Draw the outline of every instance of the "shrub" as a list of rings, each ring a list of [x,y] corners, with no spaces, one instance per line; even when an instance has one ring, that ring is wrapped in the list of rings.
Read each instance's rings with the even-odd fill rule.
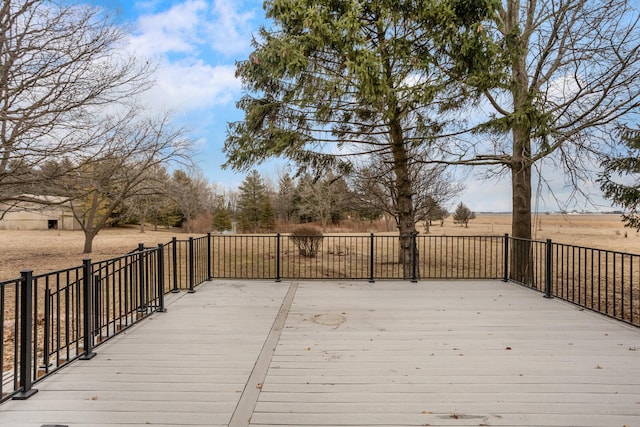
[[[211,226],[213,218],[212,214],[206,212],[197,215],[191,220],[187,223],[184,223],[182,227],[185,231],[192,233],[196,233],[203,234],[211,231]]]
[[[289,237],[297,246],[299,250],[299,254],[304,257],[315,257],[318,251],[323,238],[321,231],[316,228],[308,226],[302,226],[293,231]]]

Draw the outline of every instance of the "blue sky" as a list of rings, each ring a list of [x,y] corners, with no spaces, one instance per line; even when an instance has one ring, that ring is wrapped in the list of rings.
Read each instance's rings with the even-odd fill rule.
[[[93,4],[104,8],[117,15],[121,22],[133,28],[129,47],[134,54],[142,58],[151,58],[159,63],[153,89],[143,97],[143,102],[150,107],[174,112],[177,124],[186,128],[195,145],[198,165],[210,182],[234,188],[242,181],[244,175],[221,169],[220,165],[225,161],[222,151],[228,122],[243,119],[243,113],[234,107],[241,94],[241,83],[235,77],[235,62],[247,58],[251,50],[251,36],[264,23],[263,0],[88,0]],[[256,168],[264,175],[277,176],[278,170],[285,166],[281,161]]]
[[[220,165],[225,161],[222,151],[228,122],[242,120],[243,114],[234,106],[242,93],[240,81],[235,78],[235,61],[246,59],[251,51],[251,37],[265,21],[262,0],[86,0],[119,15],[119,21],[134,28],[129,47],[135,55],[159,61],[155,86],[145,97],[144,102],[155,109],[174,111],[178,124],[189,129],[189,134],[196,144],[198,165],[211,182],[232,189],[238,186],[244,175],[221,169]],[[506,176],[500,180],[485,181],[476,177],[475,172],[462,172],[466,190],[452,205],[461,201],[475,211],[511,211],[511,194],[509,180]],[[564,179],[554,168],[543,166],[543,174],[550,182],[558,199],[566,199],[571,190],[565,186]],[[560,208],[553,198],[544,191],[536,201],[537,177],[534,183],[534,208],[538,204],[540,211],[555,211]],[[276,182],[279,171],[286,167],[285,161],[274,161],[256,168],[262,175]],[[569,209],[599,210],[583,201],[577,205],[566,206]],[[598,204],[607,204],[598,196],[593,199]],[[585,187],[592,186],[592,191],[599,193],[595,187],[585,182]]]

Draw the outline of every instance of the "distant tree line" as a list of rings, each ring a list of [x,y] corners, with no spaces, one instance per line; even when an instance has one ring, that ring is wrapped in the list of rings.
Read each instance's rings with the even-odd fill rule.
[[[369,222],[384,219],[388,224],[388,230],[396,230],[397,218],[393,196],[380,178],[374,179],[370,174],[370,169],[364,169],[361,173],[346,177],[330,171],[324,174],[308,172],[294,178],[288,173],[282,173],[276,185],[269,185],[254,169],[245,178],[238,189],[236,209],[225,208],[225,215],[217,214],[222,218],[236,218],[239,232],[274,231],[276,224],[297,224],[318,223],[324,233],[330,224],[337,224],[346,219]],[[438,168],[434,168],[431,174],[427,174],[432,181],[438,181],[439,185],[425,185],[423,190],[416,199],[416,211],[420,213],[419,220],[428,223],[433,220],[443,221],[448,215],[444,205],[460,193],[462,187],[453,181]],[[213,227],[222,230],[218,222]]]

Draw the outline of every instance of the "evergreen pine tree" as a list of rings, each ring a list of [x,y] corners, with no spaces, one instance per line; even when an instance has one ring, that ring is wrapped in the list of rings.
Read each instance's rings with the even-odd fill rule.
[[[225,206],[224,198],[220,196],[216,199],[215,206],[213,212],[212,225],[213,229],[219,232],[221,232],[232,229],[232,219],[230,210]]]
[[[605,160],[602,165],[604,170],[599,179],[600,187],[606,197],[611,200],[614,204],[622,207],[625,211],[622,216],[624,226],[640,230],[640,215],[638,211],[640,206],[640,130],[636,129],[623,129],[621,138],[626,147],[627,152],[622,155]]]

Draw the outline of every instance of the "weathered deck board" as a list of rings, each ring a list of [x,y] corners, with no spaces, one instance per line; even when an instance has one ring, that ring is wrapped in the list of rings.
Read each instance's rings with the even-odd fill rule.
[[[496,282],[426,282],[421,284],[399,283],[353,283],[301,284],[253,415],[252,425],[305,426],[449,425],[570,426],[640,425],[640,350],[640,332],[555,300],[546,300],[539,294],[513,285]]]
[[[40,426],[44,424],[57,424],[73,426],[123,425],[204,426],[226,426],[236,406],[246,382],[287,290],[287,285],[256,282],[246,286],[239,283],[200,286],[195,294],[182,294],[168,306],[168,313],[158,313],[96,349],[97,356],[90,361],[78,361],[35,386],[40,391],[28,401],[11,401],[0,406],[0,426]]]
[[[27,401],[8,402],[0,406],[0,426],[39,427],[45,423],[77,426],[227,426],[242,396],[248,399],[241,410],[252,408],[251,427],[298,426],[312,427],[379,426],[630,426],[640,425],[640,331],[520,287],[496,281],[464,282],[448,281],[413,284],[408,282],[300,282],[285,320],[275,344],[268,341],[289,285],[266,282],[224,282],[203,284],[195,294],[181,294],[169,304],[167,313],[158,313],[97,349],[98,356],[90,361],[78,361],[35,386],[41,391]],[[265,378],[259,387],[248,382],[250,378]]]

